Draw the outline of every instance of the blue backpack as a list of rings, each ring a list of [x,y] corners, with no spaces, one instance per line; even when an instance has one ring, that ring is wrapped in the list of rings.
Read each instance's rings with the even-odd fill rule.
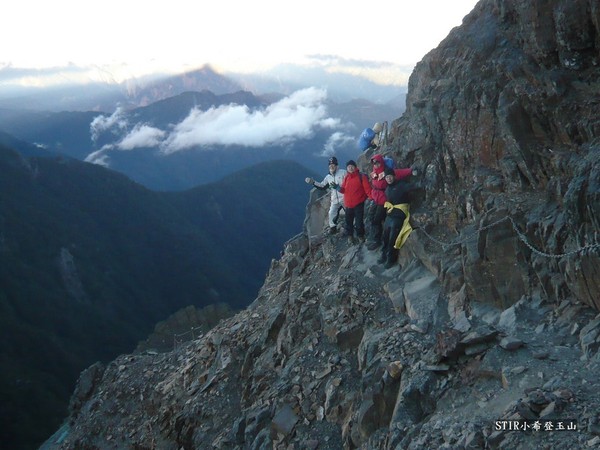
[[[358,146],[361,151],[365,151],[370,145],[373,138],[375,137],[376,133],[370,128],[366,128],[361,134],[358,142]]]
[[[395,169],[396,168],[395,163],[393,159],[389,157],[384,157],[384,162],[386,167],[391,169]]]

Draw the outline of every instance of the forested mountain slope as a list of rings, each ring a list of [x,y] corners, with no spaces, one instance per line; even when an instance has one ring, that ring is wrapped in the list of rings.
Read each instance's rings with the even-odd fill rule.
[[[151,332],[155,324],[181,308],[191,305],[200,307],[221,301],[236,309],[246,306],[255,296],[272,259],[278,256],[286,239],[300,231],[306,202],[305,169],[298,164],[278,161],[263,164],[231,176],[221,182],[180,193],[155,193],[110,170],[67,158],[25,158],[8,148],[0,148],[0,299],[0,388],[5,400],[0,407],[4,440],[12,443],[18,434],[38,441],[57,425],[66,412],[68,396],[78,373],[96,360],[109,360],[121,353],[132,351],[137,343]]]

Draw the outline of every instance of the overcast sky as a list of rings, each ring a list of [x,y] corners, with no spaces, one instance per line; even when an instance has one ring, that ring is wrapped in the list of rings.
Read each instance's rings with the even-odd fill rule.
[[[6,2],[2,7],[3,20],[0,29],[0,84],[12,77],[28,75],[35,69],[34,77],[21,77],[20,83],[37,84],[53,80],[49,75],[59,72],[59,77],[75,77],[84,68],[93,67],[95,76],[117,81],[151,72],[178,72],[195,69],[209,63],[219,71],[254,72],[266,70],[280,63],[314,63],[326,60],[330,64],[338,57],[346,61],[355,61],[357,67],[382,67],[368,75],[373,79],[399,79],[390,74],[396,67],[412,67],[430,50],[434,48],[475,6],[477,0],[381,0],[374,2],[347,0],[305,0],[296,2],[277,0],[222,0],[199,2],[184,0],[157,1],[153,0],[104,0],[97,2],[82,0],[20,0]]]

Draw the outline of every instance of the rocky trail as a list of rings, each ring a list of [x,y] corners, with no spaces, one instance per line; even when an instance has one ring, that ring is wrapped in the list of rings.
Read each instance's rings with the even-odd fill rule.
[[[320,236],[309,245],[304,235],[289,242],[284,256],[273,264],[258,299],[246,310],[222,322],[205,335],[167,354],[148,353],[122,356],[104,368],[96,365],[83,373],[72,404],[72,425],[64,427],[63,442],[56,448],[280,448],[284,449],[401,448],[593,448],[600,445],[600,397],[598,387],[600,317],[587,306],[566,302],[553,306],[539,299],[523,298],[505,311],[477,304],[454,324],[443,308],[430,308],[440,297],[434,279],[415,261],[386,270],[375,262],[378,255],[361,244],[352,246],[341,236]],[[541,430],[497,430],[497,426],[510,427],[516,419],[533,427],[539,421]],[[577,428],[573,430],[545,430],[549,425]]]

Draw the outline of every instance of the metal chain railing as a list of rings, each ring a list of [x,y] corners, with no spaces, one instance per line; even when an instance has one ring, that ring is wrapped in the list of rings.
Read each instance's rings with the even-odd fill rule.
[[[534,247],[529,241],[525,235],[518,227],[514,219],[510,216],[506,216],[494,222],[480,228],[474,232],[459,240],[455,240],[451,242],[444,242],[434,237],[425,231],[424,227],[420,227],[416,228],[428,238],[442,247],[446,248],[465,243],[471,240],[482,232],[508,220],[511,224],[513,229],[521,241],[534,253],[540,256],[558,259],[592,251],[600,248],[600,243],[589,244],[565,253],[553,254],[544,252]]]
[[[524,234],[520,231],[512,217],[508,216],[514,230],[522,242],[533,252],[541,256],[551,258],[556,258],[569,257],[578,254],[587,252],[596,249],[600,249],[600,243],[590,244],[584,246],[574,250],[568,252],[557,254],[550,254],[542,251],[536,248],[529,242]]]
[[[493,227],[509,219],[505,217],[497,221],[482,227],[474,232],[459,240],[455,240],[449,243],[445,242],[439,240],[427,233],[423,227],[416,228],[424,234],[431,240],[444,247],[450,247],[468,242],[469,241],[481,233],[481,232]]]

